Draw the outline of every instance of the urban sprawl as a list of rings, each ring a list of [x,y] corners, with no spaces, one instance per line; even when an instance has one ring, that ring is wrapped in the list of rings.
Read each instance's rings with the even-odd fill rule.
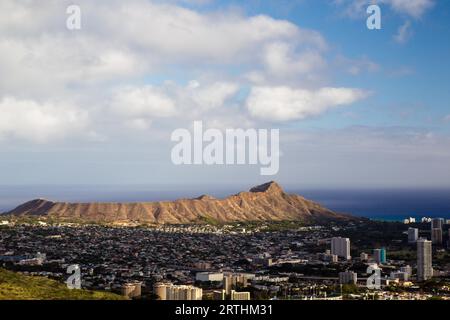
[[[81,285],[83,289],[103,290],[119,293],[131,299],[190,300],[256,300],[279,299],[320,300],[365,299],[392,299],[401,300],[450,299],[450,257],[449,220],[439,218],[407,219],[402,223],[362,220],[347,222],[331,222],[320,225],[303,225],[297,222],[237,223],[225,225],[112,226],[53,222],[43,220],[25,221],[15,218],[6,219],[0,222],[0,267],[25,274],[43,276],[65,282],[70,275],[66,272],[70,265],[78,265],[81,271]]]

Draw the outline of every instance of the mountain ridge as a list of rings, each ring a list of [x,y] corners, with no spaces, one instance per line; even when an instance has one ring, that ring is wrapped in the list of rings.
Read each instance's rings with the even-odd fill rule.
[[[140,202],[121,203],[105,202],[78,203],[58,202],[42,199],[31,200],[6,213],[15,216],[46,216],[62,220],[80,219],[85,221],[102,222],[132,222],[162,224],[184,224],[197,223],[209,219],[223,223],[245,221],[267,221],[300,220],[308,221],[329,219],[352,219],[348,216],[336,213],[312,201],[306,199],[299,195],[286,193],[277,182],[272,181],[252,188],[248,191],[235,194],[222,199],[217,199],[208,195],[203,195],[199,197],[190,199],[180,199],[172,201]]]

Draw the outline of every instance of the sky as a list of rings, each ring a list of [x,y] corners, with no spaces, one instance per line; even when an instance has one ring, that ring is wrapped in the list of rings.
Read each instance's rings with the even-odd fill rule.
[[[272,179],[288,186],[322,188],[448,188],[450,183],[450,2],[429,0],[336,0],[332,1],[280,0],[221,1],[215,0],[132,0],[128,1],[2,0],[0,4],[0,185],[210,185],[255,185]],[[175,165],[171,160],[171,133],[178,128],[191,129],[195,120],[202,120],[205,127],[223,130],[230,128],[280,129],[280,169],[275,176],[261,176],[259,165]],[[375,2],[381,9],[381,30],[368,30],[366,7]],[[68,5],[78,5],[81,10],[81,30],[69,30],[66,26]]]

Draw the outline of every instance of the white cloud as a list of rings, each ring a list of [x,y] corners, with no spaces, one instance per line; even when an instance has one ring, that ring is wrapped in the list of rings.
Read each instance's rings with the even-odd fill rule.
[[[219,12],[197,12],[172,3],[131,0],[126,3],[116,0],[78,1],[82,11],[82,30],[70,31],[65,28],[66,8],[70,1],[43,1],[39,2],[4,0],[0,3],[0,74],[8,76],[0,77],[0,98],[8,96],[16,97],[16,101],[8,106],[8,119],[17,117],[25,101],[33,106],[30,110],[43,119],[42,125],[30,125],[28,129],[34,128],[40,133],[33,137],[25,127],[19,125],[13,130],[6,121],[6,107],[3,105],[2,138],[23,136],[31,140],[45,140],[58,131],[65,132],[64,128],[57,125],[69,120],[60,116],[57,110],[45,104],[41,105],[33,101],[50,101],[74,101],[85,110],[91,110],[91,124],[103,133],[114,128],[106,127],[111,123],[122,123],[127,127],[147,129],[154,120],[170,117],[187,118],[206,115],[208,111],[215,110],[218,119],[225,111],[218,110],[238,92],[240,86],[234,81],[224,81],[209,77],[196,86],[182,86],[178,84],[168,84],[148,86],[143,79],[162,74],[173,68],[180,69],[173,76],[186,75],[190,73],[201,76],[210,72],[210,67],[237,66],[248,64],[258,66],[263,63],[262,58],[255,62],[254,52],[260,52],[268,44],[287,40],[297,46],[323,48],[327,46],[321,35],[314,31],[304,30],[289,22],[262,15],[249,17],[232,10]],[[130,87],[128,83],[145,83]],[[110,102],[110,111],[105,102]],[[13,113],[13,106],[19,110]]]
[[[393,9],[398,12],[406,14],[411,16],[415,18],[419,18],[428,10],[433,7],[435,1],[431,0],[386,0],[383,1],[391,5]]]
[[[209,12],[200,12],[168,3],[131,0],[126,3],[116,0],[91,2],[86,0],[77,1],[82,11],[82,30],[70,31],[65,28],[65,7],[70,1],[43,1],[37,4],[27,1],[2,0],[0,4],[0,73],[10,75],[0,79],[0,94],[20,94],[24,86],[28,87],[30,96],[34,94],[42,97],[55,92],[66,92],[69,87],[121,81],[151,73],[162,72],[175,65],[185,68],[209,69],[211,63],[221,66],[246,64],[259,65],[264,63],[262,56],[255,62],[255,52],[260,52],[269,44],[276,42],[289,42],[295,48],[311,48],[319,50],[328,46],[322,36],[317,31],[302,29],[286,20],[279,20],[263,15],[248,17],[235,11]]]
[[[143,87],[126,87],[119,90],[115,95],[111,104],[114,111],[123,117],[136,118],[147,117],[156,118],[172,116],[175,114],[175,102],[158,88],[151,86],[145,86]]]
[[[359,75],[365,72],[371,73],[376,72],[380,70],[380,66],[376,63],[372,61],[366,56],[354,59],[347,58],[343,56],[338,56],[336,60],[336,64],[339,68],[343,68],[344,71],[352,75]]]
[[[406,43],[411,37],[412,35],[411,25],[410,21],[406,21],[405,23],[398,28],[397,32],[394,36],[394,39],[397,43],[402,44]]]
[[[239,88],[237,84],[226,82],[215,82],[210,84],[204,85],[193,79],[187,86],[180,86],[171,82],[167,82],[161,86],[129,86],[117,89],[111,103],[112,110],[124,120],[128,126],[141,129],[145,129],[149,127],[152,119],[171,117],[172,119],[183,118],[194,118],[197,116],[206,116],[205,112],[212,110],[215,112],[237,93]]]
[[[195,10],[178,5],[185,0],[163,1],[132,0],[125,2],[117,0],[77,1],[82,10],[82,30],[70,31],[66,29],[66,6],[72,4],[70,0],[32,2],[24,0],[1,0],[0,6],[0,73],[9,76],[0,78],[0,97],[13,96],[19,101],[58,101],[67,106],[73,103],[89,113],[89,123],[102,138],[125,128],[144,130],[156,127],[170,127],[169,120],[207,118],[213,123],[229,124],[236,119],[244,126],[262,117],[249,117],[241,101],[245,99],[246,89],[250,84],[262,87],[297,87],[308,88],[309,92],[320,92],[329,74],[327,59],[329,45],[319,32],[302,28],[288,21],[273,18],[266,15],[247,16],[237,9],[224,9],[219,12]],[[200,80],[185,86],[181,84],[187,76]],[[162,83],[161,77],[178,80]],[[12,136],[10,128],[7,135],[3,129],[3,138]],[[13,134],[19,136],[18,130],[26,130],[20,126]]]
[[[363,19],[367,16],[366,13],[366,8],[371,4],[375,3],[381,5],[385,4],[389,6],[393,10],[398,13],[412,17],[417,19],[423,16],[426,12],[432,8],[434,4],[434,0],[375,0],[377,1],[369,0],[335,0],[334,3],[339,6],[344,6],[345,10],[345,15],[349,16],[353,18],[358,18]]]
[[[327,64],[319,52],[306,50],[299,53],[295,52],[295,47],[287,43],[282,42],[280,43],[273,43],[268,45],[265,49],[263,59],[268,72],[270,76],[274,76],[280,78],[300,77],[302,76],[316,74],[316,72],[325,68]]]
[[[346,88],[335,88],[327,87],[316,90],[296,89],[288,87],[256,87],[252,89],[247,101],[247,108],[251,115],[258,118],[270,121],[285,121],[301,119],[318,115],[334,107],[351,104],[366,97],[368,93],[361,90]]]
[[[0,102],[0,139],[12,138],[40,143],[44,143],[53,140],[59,140],[71,134],[82,134],[88,122],[88,113],[69,105],[50,103],[40,103],[30,100],[19,100],[13,97],[5,97]]]
[[[193,81],[185,88],[178,90],[179,98],[179,105],[191,102],[191,107],[204,111],[212,109],[216,109],[223,106],[227,100],[233,97],[238,92],[239,88],[237,84],[228,82],[217,82],[203,86],[198,81]]]
[[[315,31],[301,29],[288,21],[274,19],[264,15],[246,17],[234,11],[228,11],[208,13],[199,13],[193,10],[169,4],[158,4],[140,1],[127,1],[127,3],[116,2],[112,11],[109,2],[105,7],[95,3],[97,19],[96,27],[100,33],[106,33],[110,30],[115,30],[114,37],[122,42],[152,53],[152,57],[158,60],[183,63],[197,61],[220,63],[233,63],[245,61],[253,61],[255,49],[269,42],[276,41],[289,41],[303,45],[325,47],[326,43],[321,35]],[[120,27],[117,26],[117,16],[128,23],[121,23]]]
[[[7,37],[0,39],[0,73],[9,75],[0,79],[0,94],[4,93],[16,95],[23,93],[23,88],[27,86],[27,92],[31,95],[46,97],[67,92],[68,87],[75,85],[80,86],[97,84],[119,78],[126,79],[132,76],[136,76],[146,69],[146,62],[139,60],[135,53],[131,52],[127,48],[119,49],[111,47],[108,43],[89,37],[72,38],[56,35],[52,36],[44,35],[44,36],[31,39],[11,38]]]

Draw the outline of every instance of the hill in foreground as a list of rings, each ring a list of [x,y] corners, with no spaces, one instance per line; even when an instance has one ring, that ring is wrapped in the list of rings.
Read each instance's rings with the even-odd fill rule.
[[[44,277],[34,276],[29,276],[5,270],[0,268],[0,300],[124,300],[126,297],[107,292],[84,290],[71,290],[66,287],[66,285]]]
[[[300,221],[311,222],[319,220],[342,219],[352,219],[348,216],[336,213],[322,206],[299,195],[286,193],[276,182],[269,182],[253,188],[247,192],[243,192],[221,199],[217,199],[211,196],[204,195],[194,199],[181,199],[173,201],[126,203],[77,203],[55,202],[42,199],[33,200],[23,204],[6,214],[18,216],[45,216],[61,220],[70,220],[96,222],[134,222],[154,224],[180,224],[199,223],[210,221],[221,223],[252,221]]]

